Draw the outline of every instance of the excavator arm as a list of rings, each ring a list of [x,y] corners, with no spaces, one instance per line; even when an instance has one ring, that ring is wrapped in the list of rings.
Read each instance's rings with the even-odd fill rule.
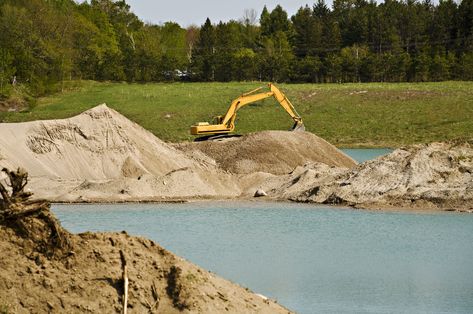
[[[270,83],[269,82],[269,86],[274,98],[275,98],[291,117],[294,121],[294,124],[292,128],[293,131],[300,130],[305,130],[302,119],[295,109],[294,107],[287,97],[274,85]]]
[[[226,134],[234,131],[237,111],[244,106],[266,98],[273,97],[275,98],[291,117],[295,121],[292,130],[304,130],[304,126],[301,118],[291,103],[287,98],[277,87],[270,83],[268,85],[270,89],[270,92],[257,93],[261,88],[256,89],[242,95],[233,101],[229,107],[225,115],[216,117],[216,124],[210,124],[206,122],[200,122],[195,125],[191,126],[191,135],[203,135]]]

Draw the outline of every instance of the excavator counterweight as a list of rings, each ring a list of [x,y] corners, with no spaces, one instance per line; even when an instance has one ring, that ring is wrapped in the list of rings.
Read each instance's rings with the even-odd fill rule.
[[[273,84],[269,83],[268,86],[270,90],[269,92],[265,92],[257,93],[263,88],[259,88],[244,94],[239,97],[232,102],[225,115],[216,117],[216,124],[211,124],[207,122],[199,122],[191,127],[191,135],[210,135],[227,134],[234,131],[235,127],[236,114],[238,110],[244,106],[269,97],[274,97],[292,118],[294,122],[292,129],[294,131],[303,131],[305,128],[302,119],[286,96]]]

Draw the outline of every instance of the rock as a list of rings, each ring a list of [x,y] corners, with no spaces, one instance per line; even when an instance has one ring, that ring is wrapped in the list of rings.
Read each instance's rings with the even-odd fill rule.
[[[267,196],[267,194],[264,190],[260,189],[259,189],[255,192],[254,197],[262,197]]]

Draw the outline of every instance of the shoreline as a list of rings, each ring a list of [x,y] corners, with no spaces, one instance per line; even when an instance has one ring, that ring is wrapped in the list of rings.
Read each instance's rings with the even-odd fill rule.
[[[267,200],[333,205],[376,210],[415,210],[472,212],[473,208],[473,140],[463,142],[451,141],[409,146],[360,164],[325,140],[309,132],[263,131],[228,140],[169,145],[126,117],[103,104],[70,119],[11,124],[0,123],[0,132],[15,136],[0,138],[0,166],[9,169],[25,169],[30,175],[30,187],[36,198],[64,204],[113,203],[180,203],[203,200],[250,200],[259,189]]]
[[[302,205],[313,207],[314,209],[321,208],[335,210],[346,210],[376,212],[425,213],[441,213],[445,212],[456,213],[473,213],[473,209],[452,208],[406,207],[399,207],[387,205],[383,206],[379,206],[367,205],[363,206],[357,205],[352,206],[348,205],[324,204],[308,202],[301,202],[289,200],[272,198],[263,198],[194,198],[184,199],[162,200],[157,201],[153,200],[131,201],[122,200],[116,201],[96,202],[98,201],[83,202],[55,201],[50,203],[54,205],[119,205],[134,204],[138,205],[157,204],[179,204],[202,203],[206,202],[211,203],[223,203],[227,202],[244,203],[282,203]]]

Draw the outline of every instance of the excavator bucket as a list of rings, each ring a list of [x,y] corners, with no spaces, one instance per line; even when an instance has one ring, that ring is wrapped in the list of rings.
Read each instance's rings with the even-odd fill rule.
[[[303,123],[297,122],[296,122],[291,129],[291,131],[305,131],[305,127]]]

